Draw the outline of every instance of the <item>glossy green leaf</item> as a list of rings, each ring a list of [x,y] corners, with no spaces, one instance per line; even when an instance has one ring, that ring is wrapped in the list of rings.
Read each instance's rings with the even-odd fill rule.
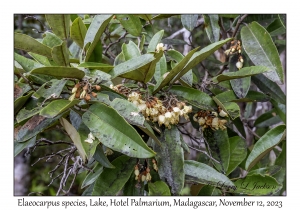
[[[63,40],[65,40],[69,37],[70,27],[70,15],[68,14],[46,14],[45,17],[54,34],[55,34],[60,38]]]
[[[165,129],[164,134],[160,138],[161,146],[154,145],[154,149],[157,153],[156,159],[158,168],[159,168],[158,172],[161,179],[166,181],[166,183],[170,186],[172,195],[179,195],[179,194],[184,186],[184,173],[183,169],[184,165],[184,154],[180,139],[180,133],[176,127],[172,126],[172,129]]]
[[[71,107],[72,107],[80,102],[80,100],[75,100],[71,101],[63,99],[59,99],[61,100],[55,100],[51,102],[45,107],[40,111],[40,115],[45,117],[47,118],[51,118],[55,117],[61,113],[65,111]]]
[[[171,87],[170,92],[176,95],[181,100],[185,100],[190,104],[200,109],[209,110],[213,110],[217,109],[217,106],[209,95],[205,93],[195,89],[181,86],[172,86],[172,89]]]
[[[17,122],[19,123],[39,113],[43,108],[44,107],[37,107],[31,110],[27,110],[26,108],[21,109],[17,115],[16,118]]]
[[[143,115],[139,113],[139,110],[137,106],[127,100],[116,98],[111,102],[110,106],[113,108],[130,123],[138,126],[143,126],[144,124],[145,119]]]
[[[46,31],[43,35],[44,39],[43,37],[42,43],[47,46],[51,48],[55,47],[53,46],[61,45],[63,42],[59,37],[52,33],[48,31]]]
[[[88,110],[82,117],[83,121],[89,128],[95,137],[96,137],[106,146],[112,149],[132,157],[144,158],[148,158],[154,156],[155,154],[145,143],[134,128],[133,128],[126,122],[124,118],[119,115],[114,109],[100,103],[96,103],[91,106]]]
[[[93,156],[95,160],[105,167],[108,168],[115,168],[109,161],[105,154],[104,153],[103,149],[101,145],[102,144],[98,144],[96,148],[96,150]]]
[[[216,97],[212,97],[212,98],[220,108],[226,112],[230,117],[233,120],[240,116],[240,107],[234,102],[227,102],[223,103],[219,101]]]
[[[187,14],[185,15],[181,15],[181,20],[182,24],[187,30],[191,31],[195,28],[197,24],[198,14]]]
[[[14,33],[14,48],[20,49],[23,50],[27,52],[32,52],[41,55],[51,58],[51,48],[50,48],[27,35],[19,33]]]
[[[25,142],[22,142],[14,141],[14,157],[15,157],[21,152],[25,149],[29,147],[35,146],[34,145],[36,141],[36,136],[33,137],[29,140]]]
[[[149,182],[148,185],[149,192],[149,196],[171,196],[170,190],[168,186],[165,182],[161,181],[157,181],[153,183]]]
[[[236,99],[231,101],[234,102],[259,102],[257,101],[262,102],[270,101],[270,96],[267,95],[260,92],[249,90],[246,96],[244,97],[246,98]]]
[[[122,51],[125,59],[126,61],[136,57],[141,56],[141,55],[140,51],[138,47],[135,43],[130,40],[128,44],[123,43],[122,47]]]
[[[96,62],[101,63],[102,61],[103,54],[102,56],[103,50],[102,43],[101,39],[96,43],[95,47],[92,52],[88,60],[88,62]],[[108,62],[110,62],[109,60]]]
[[[189,62],[185,65],[184,69],[180,72],[180,74],[176,76],[176,80],[186,73],[191,69],[201,62],[216,51],[218,49],[228,42],[232,40],[232,38],[227,38],[229,39],[219,41],[211,44],[205,47],[198,52],[197,52],[190,58]]]
[[[63,117],[59,119],[59,120],[61,124],[64,128],[73,142],[76,147],[79,154],[82,159],[83,163],[87,162],[86,161],[87,155],[84,149],[81,141],[80,136],[76,129],[64,118]]]
[[[96,181],[96,180],[100,175],[103,171],[103,167],[102,165],[97,163],[95,167],[92,170],[85,178],[82,183],[81,188],[82,189],[89,185],[90,185]]]
[[[246,139],[246,135],[245,130],[243,123],[241,119],[241,117],[238,117],[232,121],[234,125],[239,132],[242,136],[243,137]],[[243,117],[246,118],[246,116]]]
[[[275,109],[277,114],[278,114],[281,120],[285,123],[286,123],[286,105],[279,103],[272,99],[271,102]]]
[[[22,82],[18,82],[14,84],[14,100],[15,100],[22,96],[30,90],[31,90],[31,88],[29,84],[21,83]]]
[[[243,179],[240,179],[234,182],[235,186],[236,184],[236,189],[229,192],[247,195],[253,195],[257,196],[266,195],[270,195],[274,194],[278,191],[280,190],[281,186],[276,180],[276,179],[270,176],[264,176],[257,174],[251,176],[247,176]]]
[[[56,122],[62,115],[60,115],[54,118],[46,118],[42,116],[36,115],[35,115],[24,124],[19,131],[17,136],[16,139],[19,142],[24,142],[30,139],[35,136],[39,133],[46,129],[46,128]]]
[[[26,102],[31,96],[31,95],[35,92],[31,91],[22,96],[18,98],[14,101],[14,112],[17,113],[23,106]]]
[[[157,44],[159,44],[160,43],[162,38],[164,34],[164,30],[161,30],[157,32],[152,38],[149,43],[147,51],[148,53],[151,52],[155,52],[156,50]]]
[[[93,190],[92,195],[101,196],[113,196],[117,194],[123,187],[130,177],[130,176],[134,169],[134,165],[136,164],[136,160],[137,159],[128,157],[128,156],[123,155],[113,160],[112,164],[116,167],[112,169],[110,168],[104,168],[103,171],[97,179],[94,186]]]
[[[85,62],[89,61],[89,59],[98,42],[106,27],[110,21],[113,16],[111,15],[95,15],[95,16],[86,33],[86,35],[84,39],[84,47],[87,51],[86,52]]]
[[[282,190],[282,191],[286,190],[286,161],[287,163],[286,154],[286,142],[283,142],[281,147],[282,151],[281,152],[277,158],[275,164],[279,166],[281,166],[281,170],[272,176],[277,180],[277,181],[283,185]]]
[[[227,175],[229,174],[236,169],[237,166],[246,158],[247,154],[247,148],[246,141],[240,137],[239,136],[236,136],[229,138],[230,146],[230,157],[228,169],[226,173]]]
[[[155,70],[154,77],[157,83],[157,85],[159,85],[163,79],[163,75],[167,72],[167,67],[166,58],[164,54],[163,55],[160,59],[156,64]]]
[[[228,177],[221,173],[220,173],[213,168],[205,164],[192,160],[185,160],[184,163],[184,169],[185,175],[187,180],[212,186],[219,187],[225,189],[236,189],[235,185],[234,184]]]
[[[209,149],[213,158],[219,162],[219,163],[212,161],[217,170],[225,174],[228,169],[230,158],[230,145],[227,130],[220,130],[213,131],[210,129],[205,129],[203,132],[205,138],[209,146]]]
[[[52,48],[51,54],[52,54],[53,61],[60,66],[70,66],[69,54],[66,41],[65,43],[64,41],[61,45],[58,45]]]
[[[219,21],[219,16],[216,14],[212,14],[208,15],[203,15],[204,18],[205,30],[209,39],[211,42],[212,43],[219,41],[220,37],[220,27],[218,23]]]
[[[254,126],[259,127],[268,127],[278,123],[282,121],[281,120],[279,116],[277,114],[275,109],[273,109],[269,111],[262,114],[258,117],[257,118],[254,123]]]
[[[261,168],[254,170],[252,170],[246,175],[249,176],[256,174],[259,174],[263,176],[272,176],[279,172],[282,168],[282,167],[277,165],[273,165],[268,167],[262,168]]]
[[[29,59],[20,55],[16,53],[14,53],[14,60],[18,62],[26,72],[28,72],[34,69],[39,68],[45,66],[41,64],[34,61],[35,60]]]
[[[257,76],[253,76],[252,79],[253,83],[263,92],[267,95],[268,95],[276,101],[283,104],[286,104],[286,96],[279,86],[274,82],[270,80],[266,77],[263,75],[255,75]]]
[[[258,66],[263,66],[268,67],[271,71],[263,73],[264,75],[274,82],[280,81],[282,84],[284,81],[284,75],[282,66],[277,49],[270,35],[267,30],[256,22],[252,22],[250,25],[244,26],[241,30],[241,37],[243,46],[247,54],[253,63]]]
[[[149,124],[148,125],[147,121],[145,121],[143,126],[138,126],[141,130],[154,140],[160,147],[161,145],[161,143],[157,136],[155,134],[153,130]]]
[[[95,183],[96,182],[93,183],[87,187],[84,191],[81,196],[91,196],[92,194]]]
[[[82,49],[84,48],[84,41],[87,31],[87,29],[82,20],[81,17],[77,17],[72,23],[70,30],[70,36],[75,43]]]
[[[214,193],[219,193],[220,190],[217,188],[213,186],[207,185],[206,185],[202,187],[199,192],[197,196],[213,196],[216,194]]]
[[[253,66],[249,67],[245,67],[239,70],[240,71],[233,72],[229,72],[223,73],[213,78],[212,79],[213,82],[218,83],[226,80],[230,80],[234,79],[247,77],[252,76],[254,75],[263,73],[269,71],[269,69],[268,67],[260,66]]]
[[[29,73],[32,74],[40,74],[53,76],[59,78],[71,78],[82,79],[85,75],[85,73],[77,68],[71,67],[65,67],[59,66],[57,67],[43,67],[34,69]]]
[[[280,19],[276,19],[266,28],[270,35],[272,36],[276,36],[281,35],[286,33],[286,29],[281,20]]]
[[[174,79],[175,76],[177,75],[177,76],[181,73],[183,68],[194,54],[198,49],[200,47],[198,47],[188,53],[169,73],[162,81],[160,85],[154,90],[153,94],[157,93],[160,90],[164,87],[171,82],[172,83],[176,82],[177,80]],[[178,79],[180,78],[179,76]],[[182,75],[184,75],[183,73]]]
[[[82,67],[87,68],[91,70],[95,69],[100,70],[107,73],[113,69],[114,67],[108,64],[101,63],[91,62],[84,62],[80,64],[79,63],[78,67]]]
[[[118,76],[123,75],[122,77],[123,77],[127,78],[125,74],[125,77],[124,74],[135,70],[139,70],[140,71],[136,71],[135,74],[131,74],[129,79],[137,80],[140,81],[144,81],[145,76],[144,72],[148,70],[149,66],[146,65],[148,64],[154,60],[155,60],[155,58],[153,54],[145,54],[138,57],[131,59],[120,64],[114,67],[115,68],[108,73],[112,76],[112,79]]]
[[[144,34],[143,34],[141,38],[141,40],[139,44],[139,49],[141,53],[143,51],[146,38]]]
[[[61,93],[67,81],[67,80],[64,79],[60,80],[54,79],[44,84],[35,92],[33,96],[36,98],[41,98],[39,97],[48,98],[53,94],[55,96],[60,96]]]
[[[261,137],[255,144],[252,150],[247,159],[246,164],[245,166],[248,171],[262,158],[271,150],[284,139],[285,139],[286,133],[286,126],[284,125],[280,125],[270,130]]]
[[[88,160],[90,160],[94,155],[96,151],[97,146],[100,144],[100,141],[96,139],[91,143],[86,142],[86,141],[89,137],[90,131],[88,127],[82,122],[82,119],[81,121],[78,128],[76,129],[80,137],[81,144],[84,150]]]
[[[143,28],[139,18],[133,15],[127,14],[119,14],[121,15],[116,15],[116,19],[118,19],[123,27],[128,31],[128,33],[134,36],[139,36]]]
[[[48,58],[44,56],[29,52],[27,53],[36,61],[41,64],[45,66],[50,66],[54,63],[53,62],[51,59],[52,62],[50,62]]]

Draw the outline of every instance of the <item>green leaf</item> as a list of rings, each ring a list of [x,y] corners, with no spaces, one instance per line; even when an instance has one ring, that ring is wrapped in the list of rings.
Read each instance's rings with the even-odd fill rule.
[[[26,102],[31,96],[31,95],[35,92],[31,91],[26,94],[18,98],[14,101],[14,112],[17,113],[23,106]]]
[[[163,134],[160,138],[161,146],[154,145],[154,148],[157,153],[156,159],[158,168],[159,168],[158,172],[161,179],[166,181],[171,188],[171,193],[178,196],[184,186],[184,173],[183,169],[184,165],[184,154],[180,139],[180,133],[176,127],[172,126],[172,129],[166,129]]]
[[[134,173],[133,171],[129,179],[124,186],[123,191],[123,196],[144,196],[144,193],[145,183],[141,182],[138,183],[137,179],[136,181],[135,178],[136,177]]]
[[[235,79],[240,78],[242,78],[259,74],[269,71],[269,68],[264,66],[252,66],[250,67],[245,67],[239,70],[240,71],[233,72],[229,72],[223,73],[213,78],[212,79],[213,82],[218,83],[223,81]]]
[[[84,163],[86,162],[86,158],[87,156],[82,144],[79,133],[77,131],[66,119],[62,117],[59,120],[61,124],[64,128],[70,137],[76,147],[78,152]]]
[[[255,120],[254,125],[254,126],[259,127],[268,127],[278,123],[282,121],[278,115],[276,115],[276,110],[274,109],[271,110],[262,114]]]
[[[271,71],[264,73],[264,75],[274,82],[280,81],[282,84],[284,81],[284,75],[282,66],[277,49],[270,35],[264,27],[260,25],[256,22],[252,22],[250,25],[244,26],[241,30],[241,37],[243,46],[246,52],[251,60],[255,65],[259,65],[268,67]]]
[[[140,45],[139,43],[139,48],[140,52],[142,52],[144,48],[145,41],[146,39],[144,33],[141,38]]]
[[[57,97],[58,95],[59,97],[64,87],[68,80],[62,79],[63,80],[58,80],[54,79],[44,84],[35,92],[33,96],[36,98],[40,98],[41,97],[45,98],[45,99],[50,97],[52,94]]]
[[[205,30],[211,43],[213,43],[219,41],[220,37],[220,27],[218,23],[219,21],[219,16],[215,14],[210,14],[212,15],[203,15],[204,18]]]
[[[230,158],[230,145],[227,130],[221,130],[211,131],[213,130],[206,128],[203,132],[205,139],[207,140],[212,157],[218,161],[219,161],[219,163],[212,161],[216,168],[218,170],[225,174],[228,169]]]
[[[51,48],[50,48],[27,35],[19,33],[14,33],[14,48],[20,49],[25,51],[27,52],[31,52],[51,58]]]
[[[195,53],[191,58],[184,68],[180,73],[180,74],[176,76],[175,81],[179,79],[179,78],[205,59],[212,54],[218,49],[228,42],[232,40],[232,38],[227,38],[229,39],[219,41],[211,44],[207,46],[198,52]]]
[[[84,39],[84,49],[88,50],[86,52],[85,62],[89,61],[89,59],[92,54],[92,53],[100,39],[106,27],[110,21],[113,16],[111,15],[95,15],[95,16],[86,33],[86,35]]]
[[[56,67],[43,67],[34,69],[29,73],[32,74],[40,74],[53,76],[59,78],[71,78],[82,79],[85,75],[86,74],[82,71],[76,68],[72,67],[65,67],[60,66]]]
[[[77,17],[73,22],[70,29],[70,36],[75,43],[82,49],[84,48],[84,41],[87,31],[87,29],[82,20],[81,17]]]
[[[27,119],[39,113],[41,109],[42,111],[43,107],[37,107],[31,110],[27,110],[26,108],[21,109],[18,114],[17,113],[16,119],[18,123],[22,122]]]
[[[281,186],[276,180],[276,179],[270,176],[264,176],[256,174],[251,176],[246,176],[244,179],[240,179],[234,182],[236,186],[236,190],[234,190],[230,193],[237,193],[247,195],[253,195],[257,196],[266,195],[270,195],[274,194],[278,191],[280,190]]]
[[[123,117],[131,124],[133,124],[139,126],[143,126],[144,124],[145,119],[143,115],[139,113],[139,110],[137,106],[127,100],[116,98],[111,102],[110,106],[113,108]]]
[[[60,45],[64,42],[61,39],[54,34],[50,32],[46,31],[43,35],[44,39],[43,37],[42,43],[47,46],[51,48],[53,48],[55,46]]]
[[[96,181],[96,180],[100,175],[103,171],[103,166],[100,164],[96,163],[96,165],[92,170],[85,178],[82,183],[81,188],[82,189],[89,185],[90,185]]]
[[[209,95],[205,93],[195,89],[181,86],[172,86],[172,89],[171,87],[170,92],[176,95],[181,100],[185,100],[190,104],[200,109],[209,110],[213,110],[217,109],[217,106]]]
[[[165,182],[161,181],[157,181],[153,183],[149,182],[148,184],[149,192],[149,196],[171,196],[170,190],[168,186]]]
[[[82,117],[83,121],[89,128],[95,137],[96,137],[106,146],[112,149],[132,157],[144,158],[148,158],[154,156],[155,154],[145,143],[139,135],[136,130],[127,123],[124,118],[119,115],[114,109],[100,103],[97,103],[92,105],[86,113]]]
[[[29,84],[21,83],[22,82],[18,82],[14,84],[14,100],[15,100],[22,96],[30,90],[31,90],[31,88]]]
[[[108,159],[104,153],[103,149],[101,145],[102,144],[98,144],[96,148],[96,150],[93,156],[96,161],[100,163],[103,167],[108,168],[115,168],[115,166],[110,163]]]
[[[272,176],[279,172],[282,168],[282,167],[277,165],[273,165],[268,167],[262,168],[261,168],[254,170],[252,170],[246,175],[249,176],[256,174],[259,174],[263,176]]]
[[[179,74],[181,74],[183,70],[182,70],[183,68],[194,54],[197,51],[199,47],[198,47],[188,53],[169,73],[162,81],[160,85],[154,90],[153,94],[157,93],[157,92],[168,84],[171,83],[171,84],[177,81],[182,76],[178,77]],[[173,78],[177,75],[176,79]],[[184,75],[183,73],[182,75]]]
[[[285,138],[286,132],[286,126],[284,125],[280,125],[270,130],[261,137],[255,144],[252,150],[247,159],[245,167],[248,171],[263,157],[278,144]]]
[[[268,95],[276,101],[283,104],[286,104],[286,96],[279,86],[274,82],[270,80],[266,77],[263,75],[257,75],[253,77],[252,76],[252,80],[255,85],[263,92],[267,95]]]
[[[35,136],[39,133],[46,129],[48,127],[56,122],[62,115],[60,115],[54,118],[46,118],[42,116],[36,115],[35,115],[24,124],[19,131],[17,136],[16,139],[19,142],[24,142],[30,139]]]
[[[134,165],[136,164],[136,159],[128,157],[128,156],[123,155],[113,160],[112,164],[116,167],[112,169],[108,168],[104,168],[103,171],[98,178],[95,183],[92,195],[101,196],[113,196],[117,194],[123,187],[130,177],[130,176],[134,169]]]
[[[156,50],[157,44],[160,43],[162,38],[164,34],[164,30],[161,30],[157,32],[152,38],[149,43],[147,51],[148,53],[151,52],[155,52]]]
[[[141,56],[141,55],[140,51],[138,47],[135,43],[130,40],[128,44],[123,43],[122,46],[122,50],[124,57],[126,61],[136,57]]]
[[[16,53],[14,53],[14,60],[18,62],[23,68],[26,72],[32,71],[31,70],[36,68],[43,67],[43,65],[38,63],[31,59],[26,58]]]
[[[43,65],[46,66],[51,66],[53,62],[50,62],[48,58],[44,56],[29,52],[27,53],[36,61],[41,64],[43,64],[40,66],[38,67],[41,67]]]
[[[68,14],[46,14],[45,17],[54,34],[55,34],[60,38],[63,40],[65,40],[69,37],[70,27],[70,15]]]
[[[59,99],[61,100],[55,100],[51,102],[45,107],[40,111],[40,115],[48,118],[52,118],[55,117],[61,113],[65,111],[71,107],[72,107],[80,102],[80,100],[75,100],[71,101],[63,99]]]
[[[281,35],[286,33],[286,29],[284,25],[280,19],[276,19],[266,28],[270,35],[272,36],[276,36]]]
[[[128,33],[134,36],[139,36],[143,28],[139,18],[133,15],[127,14],[126,15],[120,14],[121,15],[116,15],[116,19],[118,19],[123,27],[128,31]]]
[[[184,171],[186,176],[186,180],[189,180],[194,182],[222,188],[225,189],[236,189],[236,188],[233,182],[227,177],[223,174],[220,173],[211,167],[205,164],[192,160],[185,160],[184,163]]]
[[[139,56],[124,62],[114,67],[114,69],[108,73],[112,76],[112,79],[118,76],[122,75],[122,77],[127,78],[125,74],[126,73],[136,70],[134,74],[130,74],[129,77],[130,75],[129,79],[137,80],[140,81],[144,81],[145,76],[144,72],[147,71],[149,66],[146,64],[148,64],[154,60],[155,60],[155,58],[153,54],[146,54]]]
[[[246,98],[236,99],[231,101],[234,102],[259,102],[257,101],[263,102],[270,101],[270,97],[269,96],[264,94],[260,92],[249,90],[246,96],[244,97]]]
[[[277,114],[278,114],[282,121],[286,124],[286,105],[284,104],[279,103],[272,99],[271,102],[275,109]]]
[[[94,49],[91,54],[88,60],[88,62],[96,62],[101,63],[102,61],[102,56],[103,58],[102,54],[103,50],[101,38],[96,44]]]
[[[216,191],[220,190],[216,188],[216,187],[208,185],[206,185],[202,187],[197,196],[213,196],[215,191]]]
[[[187,30],[192,31],[195,27],[197,23],[198,15],[199,14],[189,14],[185,15],[181,15],[181,20],[182,24]]]
[[[230,146],[230,159],[228,169],[226,173],[227,175],[229,174],[236,169],[237,166],[246,158],[247,154],[247,148],[246,141],[240,137],[239,136],[236,136],[229,138]]]
[[[78,67],[82,67],[87,68],[91,70],[95,69],[100,70],[107,73],[113,69],[114,67],[108,64],[93,62],[84,62],[80,64],[79,63]]]
[[[234,102],[227,102],[223,103],[219,101],[216,97],[212,97],[214,101],[215,101],[217,105],[229,115],[232,120],[233,120],[240,116],[240,107]]]
[[[155,134],[153,130],[149,124],[148,124],[146,120],[144,123],[144,126],[137,126],[150,137],[160,146],[161,146],[161,143]]]
[[[160,14],[155,16],[154,17],[153,15],[152,20],[155,20],[158,19],[156,20],[160,19],[164,19],[174,16],[178,15],[176,14]]]
[[[246,135],[243,123],[241,119],[241,117],[238,117],[232,121],[236,128],[242,136],[246,139]],[[247,106],[249,104],[248,102]],[[246,118],[246,116],[243,117]]]
[[[58,45],[52,48],[51,54],[52,54],[53,61],[60,66],[70,66],[69,54],[66,41],[65,43],[64,41],[61,45]]]
[[[14,141],[14,157],[15,157],[26,148],[34,146],[34,145],[36,141],[36,136],[33,137],[29,140],[25,142],[22,142]]]

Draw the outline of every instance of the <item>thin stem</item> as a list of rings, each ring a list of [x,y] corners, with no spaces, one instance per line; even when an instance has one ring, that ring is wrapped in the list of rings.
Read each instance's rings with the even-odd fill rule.
[[[248,15],[249,14],[246,14],[244,15],[240,18],[239,19],[236,25],[235,30],[233,33],[232,37],[235,37],[238,31],[240,25],[243,21]]]

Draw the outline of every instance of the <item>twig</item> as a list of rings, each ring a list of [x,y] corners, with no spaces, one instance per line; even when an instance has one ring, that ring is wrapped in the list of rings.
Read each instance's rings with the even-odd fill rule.
[[[238,31],[239,27],[242,22],[248,15],[249,14],[246,14],[244,15],[240,18],[239,19],[236,25],[235,30],[233,33],[232,37],[235,37]]]
[[[215,159],[205,151],[197,149],[198,148],[191,147],[189,144],[188,147],[196,151],[200,152],[204,154],[212,160],[217,163],[220,164],[220,162]]]
[[[123,38],[125,38],[128,33],[129,32],[125,32],[123,35],[118,38],[118,40],[116,40],[116,41],[109,44],[106,48],[103,54],[108,55],[107,52],[109,48],[115,44],[120,42]]]
[[[245,125],[250,132],[255,136],[258,138],[262,138],[254,132],[246,123]]]
[[[29,85],[32,89],[36,91],[37,89],[33,87],[33,86],[29,80],[21,73],[17,73],[17,75],[21,76],[25,81],[28,85],[29,83]]]

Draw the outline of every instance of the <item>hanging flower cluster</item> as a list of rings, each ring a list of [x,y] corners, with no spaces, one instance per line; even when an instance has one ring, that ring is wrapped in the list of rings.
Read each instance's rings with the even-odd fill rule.
[[[132,90],[132,89],[127,87],[122,84],[119,84],[115,86],[111,84],[110,86],[110,90],[111,89],[119,93],[128,97],[128,96]]]
[[[152,177],[151,178],[150,172],[150,168],[148,167],[147,166],[146,170],[139,169],[139,166],[137,165],[135,165],[134,172],[135,176],[135,180],[138,180],[138,182],[142,181],[142,182],[146,181],[150,181]]]
[[[128,100],[137,106],[139,110],[144,116],[148,121],[156,122],[160,125],[158,126],[164,125],[168,128],[170,129],[172,124],[173,125],[178,124],[180,116],[182,116],[187,120],[189,119],[188,115],[192,110],[192,106],[188,106],[183,102],[178,101],[174,96],[172,96],[162,101],[155,97],[150,97],[145,100],[143,100],[140,94],[136,92],[133,92],[128,95]]]
[[[225,130],[226,128],[225,124],[227,123],[227,120],[223,119],[221,119],[217,116],[226,117],[228,116],[227,113],[222,110],[219,110],[219,116],[217,112],[211,111],[207,111],[201,110],[193,116],[193,120],[199,123],[199,124],[202,128],[202,130],[207,129],[205,128],[210,128],[213,130],[219,130],[217,129]]]
[[[92,85],[86,80],[84,80],[76,84],[75,85],[72,90],[72,94],[69,98],[70,101],[73,101],[75,98],[84,99],[87,101],[91,100],[91,96],[92,97],[96,98],[97,97],[97,93],[93,91],[99,91],[101,90],[101,86],[97,85]]]
[[[239,70],[240,69],[243,67],[243,62],[244,62],[243,58],[241,54],[242,50],[241,43],[239,40],[233,40],[232,42],[231,40],[231,45],[229,49],[225,51],[226,56],[227,55],[230,55],[236,53],[238,54],[238,60],[236,64],[236,66]]]

